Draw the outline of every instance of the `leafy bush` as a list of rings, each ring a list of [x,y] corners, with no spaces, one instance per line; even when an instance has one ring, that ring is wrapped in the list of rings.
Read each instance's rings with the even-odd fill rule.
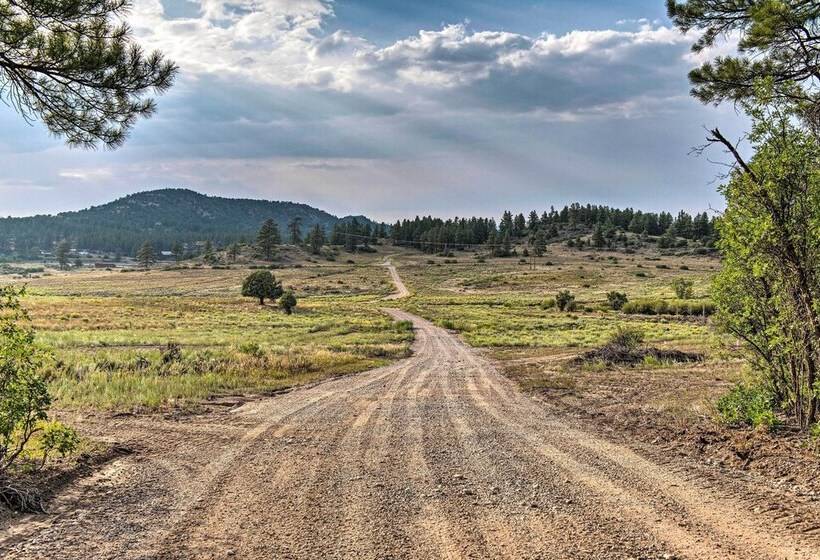
[[[34,434],[43,430],[47,419],[47,410],[51,403],[45,380],[41,373],[44,356],[35,344],[35,333],[27,324],[29,318],[19,301],[26,291],[9,286],[0,288],[0,480],[22,454]],[[0,497],[5,498],[4,491],[0,488]],[[61,444],[61,448],[68,450],[67,446]]]
[[[279,304],[286,314],[290,315],[293,311],[297,304],[297,299],[293,291],[289,289],[282,295]]]
[[[763,386],[758,384],[738,383],[730,391],[717,400],[717,409],[722,421],[730,425],[745,425],[757,428],[771,429],[778,424],[774,409],[774,398],[770,391]]]
[[[676,278],[672,284],[672,286],[678,299],[691,299],[693,296],[693,282],[694,281],[682,278]]]
[[[556,302],[555,298],[548,298],[542,303],[541,307],[546,310],[555,308],[556,306]]]
[[[554,299],[559,310],[564,311],[572,311],[576,308],[575,296],[571,294],[568,290],[560,290]]]
[[[265,353],[258,343],[254,342],[246,342],[241,344],[240,344],[238,348],[239,352],[244,354],[258,358],[262,357]]]
[[[78,446],[80,441],[76,431],[69,427],[58,421],[52,421],[42,424],[42,431],[39,438],[42,451],[42,463],[44,463],[52,452],[57,452],[62,458],[73,452]]]
[[[640,346],[644,340],[644,335],[643,331],[635,327],[623,326],[619,326],[616,331],[611,337],[609,341],[609,344],[621,347],[628,350],[632,350]]]
[[[626,294],[622,292],[615,291],[611,291],[606,294],[609,305],[613,310],[618,310],[622,309],[624,305],[628,302],[628,298]]]
[[[696,316],[711,316],[715,311],[715,307],[714,303],[708,300],[667,300],[641,299],[626,302],[621,310],[623,313],[630,314],[661,315]]]

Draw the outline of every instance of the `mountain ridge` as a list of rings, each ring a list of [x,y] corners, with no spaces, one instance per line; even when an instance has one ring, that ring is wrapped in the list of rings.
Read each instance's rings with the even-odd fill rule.
[[[363,216],[349,216],[339,217],[304,203],[245,198],[234,198],[207,195],[187,188],[161,188],[130,194],[107,203],[80,210],[47,215],[0,218],[0,254],[14,253],[19,255],[51,250],[56,242],[66,238],[79,249],[132,254],[137,246],[146,241],[151,241],[158,250],[170,249],[175,243],[193,243],[209,240],[218,244],[252,240],[263,221],[270,218],[277,223],[284,237],[287,224],[295,217],[301,218],[301,231],[305,233],[317,224],[329,231],[336,223],[356,220],[374,227],[377,223]]]

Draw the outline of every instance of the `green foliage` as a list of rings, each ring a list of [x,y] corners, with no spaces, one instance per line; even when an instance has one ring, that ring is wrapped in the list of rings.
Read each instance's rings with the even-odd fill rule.
[[[814,390],[820,368],[820,271],[820,204],[820,146],[814,134],[798,127],[793,108],[787,103],[771,99],[771,84],[763,84],[759,90],[760,99],[745,104],[754,124],[749,138],[755,150],[755,156],[736,170],[721,189],[728,205],[719,223],[720,237],[718,246],[723,256],[723,265],[712,286],[712,295],[718,308],[718,326],[742,340],[754,367],[764,378],[776,398],[805,428],[818,418],[818,401]],[[713,131],[714,138],[719,139],[718,131]]]
[[[611,345],[621,347],[627,350],[633,350],[639,347],[644,342],[645,334],[641,329],[629,326],[618,326],[615,332],[611,337],[608,342]]]
[[[297,298],[292,290],[288,289],[282,295],[279,301],[279,305],[285,312],[287,315],[291,315],[297,304]]]
[[[616,291],[611,291],[606,294],[608,303],[612,310],[618,310],[622,309],[624,305],[628,302],[628,298],[626,294],[622,292]]]
[[[132,39],[130,29],[121,19],[131,6],[129,0],[70,0],[63,2],[44,2],[33,0],[0,0],[0,85],[0,98],[20,112],[26,120],[40,118],[53,135],[64,137],[70,146],[93,147],[101,143],[110,148],[121,144],[138,117],[149,117],[155,110],[155,101],[144,96],[150,91],[162,92],[172,85],[177,68],[157,51],[147,56]]]
[[[265,299],[275,300],[281,296],[283,292],[281,282],[277,281],[273,274],[266,270],[258,270],[248,275],[243,282],[241,294],[246,297],[251,297],[258,298],[260,305],[263,305]]]
[[[694,295],[693,288],[694,284],[692,280],[687,279],[683,278],[676,278],[672,284],[673,289],[678,299],[691,299]]]
[[[47,419],[47,411],[51,401],[45,382],[40,373],[44,358],[42,351],[35,346],[34,331],[26,325],[29,319],[27,314],[20,304],[20,298],[25,292],[12,287],[0,287],[0,475],[7,471],[22,453],[33,434],[40,429],[41,423]]]
[[[61,270],[64,270],[68,268],[69,258],[71,250],[71,246],[67,240],[62,240],[57,246],[55,252],[55,257]]]
[[[558,292],[555,298],[555,303],[559,310],[564,311],[571,311],[575,310],[576,306],[575,296],[571,294],[571,292],[567,290],[562,290]]]
[[[256,245],[262,257],[266,260],[270,261],[275,257],[278,245],[281,243],[281,237],[277,223],[272,219],[267,219],[261,226],[256,238]]]
[[[42,453],[42,463],[46,461],[48,456],[55,452],[64,457],[76,450],[80,442],[80,438],[74,429],[58,421],[50,421],[41,424],[41,432],[39,435],[39,442]]]
[[[145,241],[139,249],[136,255],[136,259],[140,266],[147,269],[156,263],[156,256],[153,245],[150,241]]]
[[[778,424],[774,409],[774,397],[770,391],[762,385],[757,384],[739,383],[733,387],[730,391],[718,399],[716,406],[722,421],[730,425],[745,425],[757,428],[771,429]]]
[[[621,311],[626,314],[661,315],[702,316],[711,316],[715,311],[715,305],[712,301],[706,300],[668,300],[644,298],[630,301],[623,305]]]
[[[735,0],[689,0],[682,2],[667,0],[669,16],[682,32],[687,32],[694,29],[702,32],[693,47],[694,52],[701,52],[728,35],[739,35],[740,54],[735,56],[721,56],[706,62],[689,74],[694,96],[705,103],[715,103],[724,101],[744,102],[756,97],[756,86],[761,79],[771,79],[773,96],[795,103],[803,117],[816,125],[818,121],[818,95],[816,78],[820,70],[820,5],[816,2],[761,0],[739,2]]]

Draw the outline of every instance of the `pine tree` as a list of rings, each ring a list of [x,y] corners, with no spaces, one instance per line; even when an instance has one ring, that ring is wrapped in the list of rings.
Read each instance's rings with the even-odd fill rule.
[[[278,245],[282,242],[277,223],[272,219],[267,219],[262,225],[257,235],[256,245],[259,252],[264,259],[270,261],[275,257]]]
[[[69,264],[69,256],[71,249],[69,242],[66,240],[62,240],[58,245],[55,252],[55,256],[57,260],[60,269],[63,270],[67,269]]]
[[[234,242],[228,247],[227,254],[228,257],[231,262],[235,262],[240,254],[240,247],[238,243]]]
[[[600,248],[606,246],[606,241],[604,237],[602,229],[600,225],[596,226],[596,227],[592,236],[591,242],[596,248]]]
[[[174,258],[176,263],[180,263],[184,257],[184,249],[181,243],[175,242],[172,248],[172,254]]]
[[[144,268],[150,268],[156,261],[156,257],[154,248],[150,241],[145,241],[137,252],[136,259],[139,264]]]
[[[56,2],[32,0],[0,0],[0,85],[0,99],[15,109],[27,120],[40,119],[52,134],[65,138],[70,146],[93,147],[101,143],[110,148],[120,145],[138,117],[149,117],[155,110],[154,100],[144,97],[150,91],[161,92],[171,87],[177,68],[158,51],[146,56],[132,38],[130,30],[121,17],[130,8],[131,0],[64,0]]]
[[[535,234],[533,245],[533,251],[536,256],[541,257],[545,253],[546,249],[546,235],[543,229],[539,229]]]
[[[310,247],[312,253],[316,255],[320,254],[322,246],[326,243],[326,238],[324,230],[318,222],[311,230],[308,235],[307,242]]]
[[[203,261],[207,263],[212,263],[215,259],[213,248],[213,246],[210,240],[206,240],[203,251]]]
[[[301,217],[295,215],[288,224],[288,228],[290,239],[291,244],[295,245],[299,245],[302,243],[301,230]]]

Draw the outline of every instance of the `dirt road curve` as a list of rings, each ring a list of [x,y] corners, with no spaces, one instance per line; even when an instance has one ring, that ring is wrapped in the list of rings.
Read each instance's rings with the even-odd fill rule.
[[[392,310],[394,318],[412,320],[418,330],[413,357],[394,365],[243,405],[231,411],[174,420],[142,417],[85,422],[84,429],[136,446],[139,452],[118,460],[59,499],[49,517],[31,517],[12,525],[0,542],[4,558],[115,559],[134,558],[171,559],[232,558],[254,559],[395,558],[625,559],[629,558],[758,559],[818,558],[816,530],[775,511],[755,514],[753,496],[739,494],[734,482],[703,481],[640,456],[628,448],[589,434],[522,393],[456,337],[408,313]]]

